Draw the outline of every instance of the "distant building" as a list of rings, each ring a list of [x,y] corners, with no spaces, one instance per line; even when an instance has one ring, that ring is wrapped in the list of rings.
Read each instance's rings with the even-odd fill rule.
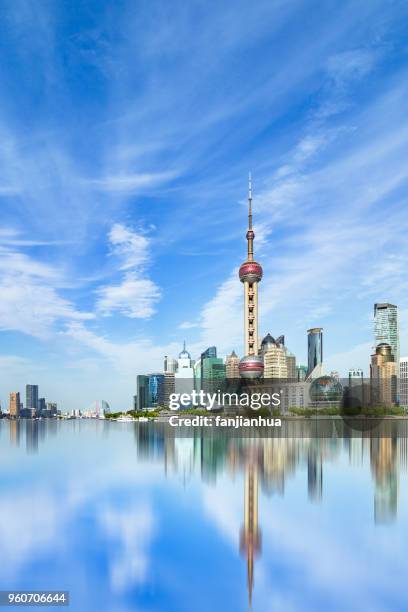
[[[46,406],[46,409],[49,414],[49,416],[57,416],[58,409],[57,408],[57,403],[53,402],[48,402]]]
[[[164,372],[167,373],[176,373],[177,369],[177,360],[172,357],[166,356],[164,358]]]
[[[38,412],[38,385],[34,385],[26,384],[26,408],[27,416],[35,417]]]
[[[323,328],[312,328],[308,330],[308,370],[307,375],[309,376],[317,366],[321,366],[323,363]]]
[[[226,357],[226,379],[239,379],[239,361],[241,361],[233,349],[231,354]]]
[[[371,357],[370,373],[371,401],[373,405],[382,406],[391,406],[397,402],[397,364],[392,353],[392,348],[389,344],[383,343],[376,346],[376,352]]]
[[[387,303],[376,303],[374,306],[374,326],[375,348],[382,344],[386,344],[390,345],[392,355],[396,364],[399,364],[399,355],[400,351],[399,346],[399,332],[398,307],[395,305]]]
[[[38,415],[41,416],[46,409],[46,402],[45,398],[39,398],[38,403]]]
[[[400,359],[400,369],[399,373],[400,379],[400,403],[404,408],[408,408],[408,357],[404,357]]]
[[[19,418],[20,414],[20,393],[18,392],[11,392],[10,394],[9,405],[9,413],[11,417]]]

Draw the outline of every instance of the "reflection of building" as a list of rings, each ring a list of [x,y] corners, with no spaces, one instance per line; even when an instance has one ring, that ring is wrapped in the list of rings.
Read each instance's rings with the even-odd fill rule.
[[[404,357],[400,359],[400,368],[399,372],[400,380],[400,403],[402,407],[408,408],[408,357]]]
[[[322,366],[323,362],[323,328],[312,328],[308,330],[308,376],[310,376],[314,369],[318,366]]]
[[[396,454],[397,446],[396,439],[388,437],[371,438],[371,465],[375,480],[374,511],[375,523],[388,523],[396,519],[398,500],[398,474],[396,461],[397,453]]]
[[[236,351],[232,351],[232,353],[226,357],[226,379],[239,379],[239,358],[235,352]]]
[[[13,419],[9,421],[10,435],[10,441],[12,445],[19,446],[20,440],[20,435],[21,421],[17,419]]]
[[[19,417],[20,413],[20,393],[18,392],[12,392],[10,393],[9,406],[9,413],[11,417]]]
[[[374,323],[375,349],[376,347],[385,343],[391,346],[391,353],[394,359],[395,363],[399,363],[399,334],[398,311],[398,306],[387,303],[376,303],[374,306]]]
[[[263,361],[262,357],[258,356],[258,284],[261,279],[263,274],[261,265],[254,260],[253,253],[253,243],[255,236],[252,226],[252,183],[249,177],[248,212],[248,230],[246,235],[247,241],[247,259],[241,266],[239,270],[239,276],[240,280],[244,285],[244,334],[245,340],[244,345],[245,355],[241,360],[239,366],[240,375],[244,378],[257,378],[263,375]]]
[[[371,401],[373,405],[387,406],[391,406],[397,401],[397,365],[394,359],[391,346],[385,343],[381,343],[376,348],[375,354],[371,356],[370,374],[371,392]]]
[[[315,448],[309,448],[308,457],[308,495],[310,500],[315,501],[320,501],[322,497],[323,475],[322,458],[321,451]]]

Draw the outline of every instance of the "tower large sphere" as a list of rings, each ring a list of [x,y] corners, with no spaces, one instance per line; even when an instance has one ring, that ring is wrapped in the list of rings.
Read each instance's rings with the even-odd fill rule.
[[[255,379],[261,377],[263,373],[264,368],[263,357],[256,355],[247,355],[240,360],[239,367],[239,372],[241,377],[247,379]]]
[[[259,282],[262,278],[263,272],[262,268],[260,264],[254,261],[245,261],[241,266],[239,270],[239,277],[241,282],[247,281],[251,283],[255,282]]]

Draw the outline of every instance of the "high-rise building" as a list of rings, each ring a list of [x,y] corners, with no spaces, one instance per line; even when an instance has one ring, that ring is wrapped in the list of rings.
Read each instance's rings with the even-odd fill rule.
[[[226,357],[226,379],[239,379],[239,358],[233,349],[231,354]]]
[[[226,367],[222,358],[212,357],[206,357],[202,362],[202,369],[201,373],[202,381],[202,389],[208,392],[216,392],[222,389],[226,378]]]
[[[404,407],[404,408],[408,408],[408,357],[400,358],[400,368],[399,372],[400,380],[400,405]]]
[[[193,368],[194,364],[189,353],[186,349],[186,344],[184,341],[183,348],[179,355],[177,371],[175,375],[175,393],[187,393],[191,394],[194,388],[194,370]]]
[[[307,375],[309,376],[317,366],[321,366],[323,362],[323,328],[312,328],[308,330],[308,371]]]
[[[376,348],[376,352],[371,357],[370,373],[371,399],[372,404],[378,406],[391,406],[397,402],[397,364],[394,359],[391,346],[385,343],[381,343]]]
[[[288,373],[286,356],[286,352],[284,347],[277,344],[269,346],[263,356],[264,362],[264,379],[269,379],[273,378],[278,379],[288,379]]]
[[[203,388],[204,366],[204,360],[208,358],[217,358],[217,350],[215,346],[211,346],[206,349],[200,356],[200,372],[201,374],[200,387]]]
[[[245,355],[241,360],[239,366],[240,375],[244,378],[259,378],[263,373],[263,358],[258,353],[258,284],[262,278],[263,271],[261,265],[254,260],[253,249],[253,243],[255,236],[252,226],[252,182],[250,175],[249,180],[248,209],[248,228],[246,236],[247,240],[247,259],[241,266],[239,270],[239,277],[244,286],[244,334],[245,340],[244,347]]]
[[[387,303],[376,303],[374,306],[374,326],[375,348],[379,345],[384,343],[390,345],[392,354],[394,358],[395,363],[399,364],[399,355],[400,351],[399,344],[399,332],[398,311],[398,307],[395,305]]]
[[[177,370],[177,360],[172,357],[166,356],[164,358],[164,372],[167,373],[172,373],[174,374]]]
[[[149,385],[149,380],[148,376],[144,375],[138,375],[136,384],[137,388],[136,390],[137,402],[136,400],[137,406],[137,410],[142,411],[148,407]]]
[[[20,393],[18,392],[11,392],[10,394],[9,409],[9,413],[11,417],[15,417],[15,418],[19,417],[20,413]]]
[[[164,407],[168,408],[170,399],[170,397],[174,392],[175,394],[175,374],[172,372],[165,372],[164,377]]]
[[[37,415],[38,409],[38,385],[32,385],[26,384],[26,407],[27,415],[33,417]]]
[[[148,375],[148,408],[156,408],[164,406],[165,390],[165,375],[162,373],[153,373]]]

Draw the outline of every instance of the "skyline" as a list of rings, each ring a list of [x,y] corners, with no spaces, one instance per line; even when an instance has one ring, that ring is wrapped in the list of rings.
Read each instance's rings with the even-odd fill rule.
[[[265,270],[260,288],[259,336],[285,334],[287,345],[301,363],[306,363],[306,329],[324,327],[326,368],[344,375],[349,367],[361,367],[366,375],[373,342],[372,304],[380,301],[399,305],[401,356],[408,352],[408,300],[406,296],[407,218],[404,193],[408,180],[406,163],[408,123],[404,107],[407,91],[407,45],[404,39],[408,10],[404,3],[371,2],[359,7],[350,2],[313,9],[318,3],[226,3],[212,12],[211,7],[119,2],[113,7],[104,2],[43,4],[35,10],[27,2],[17,1],[2,10],[7,27],[1,44],[0,187],[2,214],[0,233],[2,299],[0,305],[1,404],[8,406],[8,391],[24,389],[27,382],[37,382],[45,395],[68,407],[80,395],[87,406],[97,397],[105,397],[113,407],[130,404],[137,374],[161,369],[164,355],[177,355],[183,338],[194,355],[215,344],[221,354],[244,354],[242,332],[242,289],[237,272],[246,250],[242,238],[247,222],[246,184],[248,171],[253,172],[256,255]]]

